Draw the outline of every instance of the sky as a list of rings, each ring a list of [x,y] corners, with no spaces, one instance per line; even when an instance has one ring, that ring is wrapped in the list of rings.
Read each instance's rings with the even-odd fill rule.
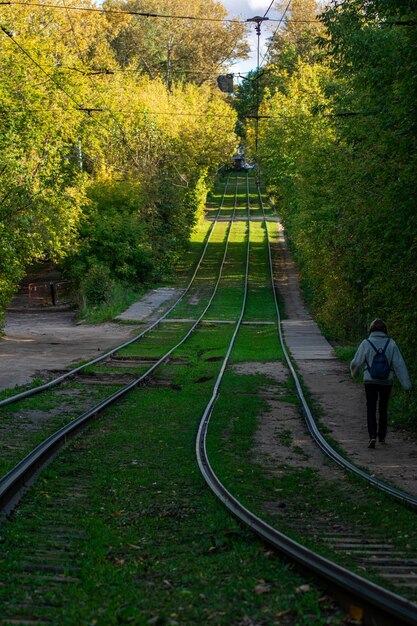
[[[271,0],[222,0],[222,3],[229,12],[229,17],[237,17],[243,19],[247,19],[256,16],[263,16],[269,7]],[[257,59],[257,37],[255,29],[255,24],[251,24],[250,27],[249,43],[251,47],[250,59],[244,61],[240,61],[230,68],[233,73],[245,73],[256,69]],[[264,22],[261,27],[260,48],[260,56],[261,60],[266,50],[268,38],[277,27],[277,22],[270,23]],[[274,19],[279,19],[282,13],[277,10],[273,6],[268,13],[267,17]]]

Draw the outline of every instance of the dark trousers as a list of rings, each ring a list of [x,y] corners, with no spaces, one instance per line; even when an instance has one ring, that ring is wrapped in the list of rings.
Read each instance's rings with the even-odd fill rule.
[[[366,383],[365,387],[367,410],[367,420],[369,436],[371,438],[375,438],[378,436],[379,440],[385,440],[387,429],[387,414],[389,397],[392,389],[392,385]],[[377,403],[379,416],[378,426],[376,417]]]

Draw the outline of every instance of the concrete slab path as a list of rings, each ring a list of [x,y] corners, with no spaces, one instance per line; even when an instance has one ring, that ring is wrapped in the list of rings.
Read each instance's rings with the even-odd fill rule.
[[[125,311],[114,319],[121,321],[131,321],[140,322],[145,320],[149,320],[150,316],[156,319],[161,314],[168,308],[169,304],[173,303],[180,296],[183,290],[174,288],[158,288],[150,291],[138,301],[134,303]]]
[[[274,250],[275,255],[274,268],[277,284],[285,303],[287,319],[282,322],[283,333],[285,341],[304,383],[308,388],[314,401],[320,408],[320,420],[328,429],[331,435],[355,464],[367,468],[368,472],[386,480],[400,488],[417,496],[417,440],[411,434],[389,427],[386,445],[377,444],[375,449],[367,449],[368,439],[364,385],[356,383],[350,377],[349,364],[338,360],[331,346],[321,333],[303,301],[300,290],[298,273],[286,244],[282,227],[279,241]]]

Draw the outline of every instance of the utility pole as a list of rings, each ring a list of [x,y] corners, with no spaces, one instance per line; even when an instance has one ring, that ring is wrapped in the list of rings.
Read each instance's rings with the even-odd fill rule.
[[[256,16],[245,21],[255,23],[255,28],[257,36],[257,72],[255,92],[256,96],[256,105],[255,128],[255,159],[257,166],[257,179],[256,181],[259,186],[260,173],[258,159],[258,147],[259,125],[259,107],[260,103],[259,82],[260,49],[260,44],[261,26],[264,21],[268,21],[270,19],[265,16]]]
[[[170,92],[172,89],[172,57],[173,43],[173,39],[172,37],[168,40],[167,49],[167,61],[166,82],[167,90]]]
[[[79,139],[78,137],[77,142],[75,147],[76,149],[76,156],[78,167],[81,172],[83,171],[83,160],[82,145],[80,137]]]

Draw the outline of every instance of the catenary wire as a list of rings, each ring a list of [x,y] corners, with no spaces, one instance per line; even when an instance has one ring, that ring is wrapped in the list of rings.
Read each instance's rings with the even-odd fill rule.
[[[262,19],[264,19],[268,16],[267,15],[271,9],[275,1],[276,0],[271,0],[271,2],[269,6],[264,14]]]
[[[201,113],[189,113],[175,112],[177,113],[154,111],[149,110],[147,111],[138,111],[136,115],[150,116],[155,115],[175,117],[197,117],[220,118],[228,118],[235,119],[237,115],[233,114]],[[11,112],[23,114],[28,112],[53,111],[72,110],[78,110],[89,113],[100,112],[107,112],[107,109],[93,108],[84,107],[79,109],[67,109],[61,108],[53,109],[44,107],[42,108],[35,108],[15,109],[7,108],[7,110],[0,110],[0,114],[7,114]]]
[[[76,110],[90,113],[97,109],[90,107],[84,107],[79,104],[76,98],[68,91],[36,61],[30,53],[17,41],[12,33],[2,25],[0,25],[0,29],[20,50],[26,57],[46,75],[49,80],[73,102],[77,105],[76,109],[66,109],[60,108],[56,111],[69,110]],[[112,135],[113,131],[97,118],[93,118],[92,121]],[[8,114],[11,112],[25,113],[32,110],[27,107],[22,110],[14,110],[9,108],[5,111],[0,110],[0,114]],[[44,108],[40,108],[36,111],[47,110]],[[118,171],[123,172],[120,168],[116,168]],[[11,12],[12,10],[11,4],[9,5]],[[48,111],[52,110],[48,107]]]
[[[270,41],[264,54],[261,61],[261,66],[263,63],[267,56],[271,46],[278,31],[290,6],[292,1],[293,0],[289,0],[280,19],[279,20],[274,32],[273,33],[270,39]]]
[[[85,75],[96,76],[110,76],[114,74],[131,73],[136,73],[140,74],[142,70],[138,68],[123,68],[119,67],[110,69],[111,68],[91,68],[91,71],[78,67],[72,66],[60,65],[60,69],[63,70],[74,71]],[[238,77],[245,74],[249,74],[251,72],[230,72],[223,68],[219,68],[219,71],[207,70],[175,69],[170,70],[174,74],[186,74],[218,77],[220,72],[223,71],[231,76]]]
[[[247,20],[243,20],[228,18],[216,18],[193,16],[164,14],[160,14],[148,12],[132,11],[109,9],[103,9],[88,7],[76,7],[72,6],[67,9],[71,10],[89,12],[94,12],[102,14],[130,15],[149,18],[172,19],[209,22],[240,24],[247,24]],[[28,6],[42,8],[48,8],[64,10],[64,6],[46,3],[24,2],[20,2],[17,0],[6,1],[0,2],[0,6]],[[291,20],[295,22],[314,23],[318,20]],[[281,19],[270,18],[269,22],[281,22]]]
[[[46,75],[48,79],[72,101],[78,106],[75,109],[90,114],[93,112],[108,112],[113,117],[111,112],[108,108],[102,109],[95,107],[84,107],[52,76],[51,76],[15,38],[11,32],[7,30],[4,26],[0,24],[0,28],[22,52]],[[201,113],[203,114],[185,113],[153,112],[146,111],[138,113],[142,115],[158,115],[181,116],[227,118],[234,118],[234,115]],[[136,158],[125,137],[123,129],[119,127],[121,131],[122,139],[131,154],[136,165]],[[112,135],[112,130],[95,117],[93,117],[94,122],[103,128]],[[30,109],[18,110],[12,110],[8,107],[7,111],[0,111],[0,114],[13,112],[20,113],[25,113]],[[41,108],[35,110],[46,110]],[[6,3],[10,5],[13,3]]]
[[[0,24],[0,29],[20,50],[26,57],[46,75],[49,80],[73,102],[76,106],[75,110],[84,111],[92,111],[96,109],[82,106],[75,97],[41,66],[34,58],[15,38],[11,32],[7,30],[4,26]],[[104,124],[97,118],[93,118],[95,123],[106,130],[107,132],[112,133],[112,130]],[[29,111],[26,107],[22,112]],[[9,108],[7,112],[12,111]]]
[[[126,137],[125,131],[118,120],[105,101],[94,80],[90,74],[86,74],[93,87],[94,92],[96,92],[99,98],[104,105],[111,118],[119,130],[122,141],[125,145],[131,157],[134,164],[138,167],[138,161]],[[65,0],[63,2],[74,39],[77,50],[82,63],[85,67],[85,60],[73,22]]]

